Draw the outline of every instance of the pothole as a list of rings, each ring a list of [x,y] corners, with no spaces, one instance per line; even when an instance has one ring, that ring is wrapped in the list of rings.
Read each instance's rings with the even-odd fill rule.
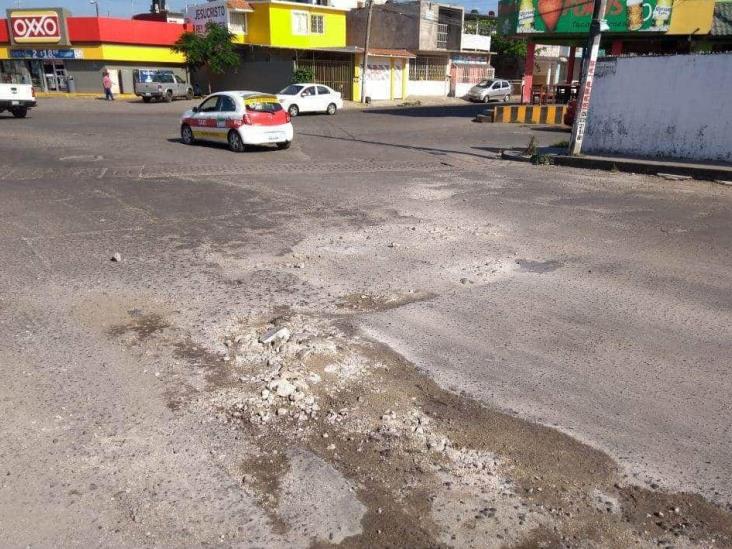
[[[400,546],[432,546],[499,547],[507,545],[578,545],[619,546],[660,544],[672,539],[676,545],[732,544],[732,515],[696,495],[657,492],[626,484],[617,466],[607,455],[557,431],[485,407],[467,397],[447,392],[386,346],[359,336],[345,321],[287,313],[272,319],[252,317],[238,319],[224,334],[215,351],[233,383],[211,386],[193,402],[194,407],[231,428],[241,429],[258,449],[251,456],[241,456],[244,488],[258,494],[260,502],[278,524],[293,535],[307,536],[317,545],[344,540],[349,547]],[[292,472],[293,458],[310,462],[327,493],[343,493],[342,510],[350,509],[346,529],[339,530],[316,512],[306,513],[313,479]],[[262,344],[264,333],[273,341]]]

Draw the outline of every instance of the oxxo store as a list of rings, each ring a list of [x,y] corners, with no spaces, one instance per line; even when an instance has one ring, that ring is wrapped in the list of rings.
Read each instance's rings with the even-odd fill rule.
[[[38,90],[50,92],[100,92],[103,71],[109,72],[114,84],[113,90],[117,93],[132,93],[137,70],[152,69],[170,69],[185,78],[184,58],[170,49],[184,30],[183,24],[98,17],[72,17],[63,8],[41,8],[37,9],[9,9],[5,20],[0,19],[0,82],[32,83]]]

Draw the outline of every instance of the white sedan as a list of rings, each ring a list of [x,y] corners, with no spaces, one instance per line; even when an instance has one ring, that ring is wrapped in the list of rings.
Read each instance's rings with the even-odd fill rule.
[[[293,139],[293,128],[288,114],[275,96],[252,91],[227,91],[213,94],[205,98],[200,105],[184,113],[181,119],[181,141],[186,144],[193,144],[196,140],[227,143],[230,149],[235,152],[243,152],[248,145],[274,144],[280,149],[288,149]]]
[[[300,83],[298,84],[292,84],[280,92],[277,96],[280,102],[290,115],[294,117],[301,113],[312,112],[323,112],[333,116],[343,105],[341,93],[335,91],[329,87],[321,84],[307,83]]]

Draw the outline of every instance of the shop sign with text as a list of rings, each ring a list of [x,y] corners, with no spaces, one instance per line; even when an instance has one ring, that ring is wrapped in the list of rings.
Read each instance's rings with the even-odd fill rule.
[[[711,29],[714,6],[714,0],[608,0],[605,18],[611,33],[636,33],[640,32],[674,34],[708,34]],[[594,0],[500,0],[498,8],[498,28],[500,33],[506,35],[524,35],[537,33],[548,34],[588,34],[593,12]]]
[[[7,9],[7,22],[11,45],[49,44],[56,45],[69,45],[65,14],[63,8],[44,8],[40,9]]]
[[[10,57],[14,59],[83,59],[83,51],[78,49],[10,49]]]

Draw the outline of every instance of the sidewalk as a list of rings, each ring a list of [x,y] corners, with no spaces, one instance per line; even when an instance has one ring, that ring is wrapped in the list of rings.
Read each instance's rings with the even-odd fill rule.
[[[505,150],[501,155],[503,159],[508,160],[541,164],[551,164],[578,168],[593,169],[660,176],[672,180],[694,179],[712,181],[732,186],[732,165],[721,163],[684,161],[668,159],[663,160],[602,155],[592,155],[570,156],[566,154],[566,150],[553,147],[540,147],[533,157],[520,150]]]
[[[79,99],[104,99],[104,92],[42,92],[36,91],[36,98],[56,98]],[[123,100],[135,99],[137,97],[133,94],[115,94],[113,98]]]
[[[472,104],[465,99],[445,96],[409,96],[405,99],[383,100],[374,101],[369,104],[366,104],[355,101],[344,101],[344,110],[363,110],[371,108],[411,107],[428,106],[441,106],[470,105]]]
[[[437,97],[431,96],[427,97],[415,96],[410,96],[405,99],[385,100],[381,100],[366,104],[355,101],[344,101],[344,110],[363,110],[371,108],[407,107],[430,106],[440,106],[469,105],[469,102],[461,98],[442,96]],[[94,99],[104,98],[103,92],[37,92],[35,97],[40,98]],[[133,100],[138,97],[133,94],[115,94],[115,99],[126,100]],[[204,98],[195,98],[201,100]]]
[[[732,164],[702,163],[690,161],[666,160],[656,160],[615,156],[584,155],[580,156],[569,156],[562,153],[553,157],[555,165],[593,169],[597,169],[655,175],[672,179],[694,179],[732,183]]]

